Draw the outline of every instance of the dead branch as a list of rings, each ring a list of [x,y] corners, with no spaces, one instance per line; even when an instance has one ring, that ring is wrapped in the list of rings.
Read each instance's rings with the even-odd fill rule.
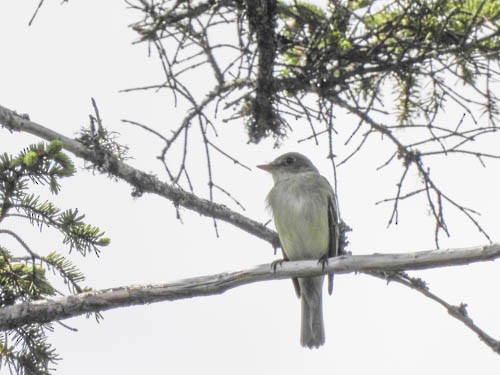
[[[485,246],[457,249],[442,249],[409,253],[361,255],[356,256],[346,255],[330,258],[326,267],[316,261],[285,262],[275,270],[268,263],[246,270],[191,278],[158,285],[145,285],[121,287],[92,292],[87,292],[62,298],[18,304],[0,309],[0,330],[9,330],[26,324],[47,322],[64,319],[88,313],[135,305],[140,305],[164,301],[170,301],[201,296],[220,294],[228,290],[239,286],[257,282],[295,277],[313,276],[330,273],[343,274],[357,272],[363,272],[378,277],[384,272],[390,273],[399,270],[414,270],[466,264],[483,261],[493,260],[500,257],[500,243]],[[444,305],[448,308],[452,305]]]
[[[12,131],[20,131],[32,134],[48,141],[58,139],[62,141],[64,149],[98,166],[102,166],[102,170],[131,184],[137,192],[150,193],[158,195],[172,201],[175,206],[180,206],[194,211],[206,216],[225,221],[278,247],[279,241],[276,233],[263,225],[229,209],[225,206],[199,197],[180,188],[175,187],[160,180],[155,176],[132,167],[126,163],[117,159],[114,155],[98,153],[76,140],[65,136],[30,120],[27,115],[21,115],[0,105],[0,124]]]

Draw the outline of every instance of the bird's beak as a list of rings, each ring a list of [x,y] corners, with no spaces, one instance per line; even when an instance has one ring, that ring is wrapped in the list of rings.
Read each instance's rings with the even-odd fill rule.
[[[271,164],[263,164],[261,165],[257,165],[257,168],[264,170],[268,172],[271,172],[275,167],[275,165]]]

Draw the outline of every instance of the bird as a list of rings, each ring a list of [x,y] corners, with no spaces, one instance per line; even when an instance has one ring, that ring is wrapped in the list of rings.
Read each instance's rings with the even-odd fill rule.
[[[293,261],[318,259],[324,265],[329,257],[338,256],[340,251],[339,246],[339,236],[340,220],[336,195],[326,178],[322,176],[312,162],[305,156],[296,152],[289,152],[278,157],[273,161],[267,164],[258,165],[257,167],[270,173],[274,181],[274,185],[266,199],[268,207],[271,211],[279,237],[284,259]],[[312,348],[317,348],[324,344],[325,336],[322,305],[322,292],[324,280],[324,276],[293,278],[295,290],[301,301],[301,331],[300,342],[303,347]],[[333,288],[333,274],[328,274],[328,291],[331,295]]]

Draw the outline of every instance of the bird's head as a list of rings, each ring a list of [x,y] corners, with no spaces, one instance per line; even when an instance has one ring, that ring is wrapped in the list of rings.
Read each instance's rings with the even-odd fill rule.
[[[256,166],[259,168],[271,173],[275,182],[285,179],[297,174],[308,172],[317,172],[317,169],[307,157],[297,152],[290,152],[280,156],[270,163]]]

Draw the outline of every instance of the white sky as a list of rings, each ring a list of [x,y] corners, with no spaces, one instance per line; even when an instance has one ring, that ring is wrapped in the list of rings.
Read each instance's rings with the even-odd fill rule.
[[[300,306],[289,280],[255,284],[237,288],[222,295],[108,311],[100,325],[81,316],[64,322],[80,331],[73,333],[57,325],[51,340],[62,357],[57,374],[117,373],[126,374],[194,374],[201,373],[236,374],[272,373],[293,375],[319,372],[335,374],[382,373],[387,374],[465,373],[498,374],[499,358],[472,333],[433,302],[405,288],[361,275],[341,275],[336,278],[334,295],[323,300],[327,344],[319,350],[308,351],[299,346]],[[73,1],[61,7],[57,1],[47,1],[32,27],[26,26],[38,1],[3,0],[0,4],[0,105],[28,114],[35,121],[70,136],[87,124],[91,97],[96,99],[107,127],[122,132],[121,142],[130,146],[134,159],[130,163],[147,171],[162,172],[155,158],[161,146],[154,137],[120,122],[124,118],[140,121],[161,130],[177,128],[184,108],[174,108],[170,95],[146,93],[123,94],[119,90],[162,81],[157,58],[148,58],[146,45],[131,46],[137,35],[127,27],[137,16],[125,8],[124,1]],[[87,284],[96,289],[135,284],[157,283],[245,268],[275,260],[270,246],[232,226],[219,222],[221,238],[215,238],[211,220],[182,209],[183,225],[175,217],[175,209],[168,201],[148,194],[138,199],[131,198],[129,185],[79,170],[78,176],[65,182],[62,193],[53,200],[62,208],[76,207],[87,214],[87,220],[105,230],[113,242],[98,258],[70,255],[87,275]],[[390,145],[374,139],[351,164],[338,170],[339,196],[343,217],[352,228],[349,250],[356,254],[433,249],[433,224],[422,199],[403,204],[399,226],[386,228],[391,208],[373,203],[392,195],[398,178],[398,168],[376,171]],[[473,320],[491,335],[500,339],[500,302],[497,289],[500,277],[496,263],[488,263],[414,273],[429,282],[431,290],[452,303],[466,302]],[[453,196],[484,214],[480,219],[495,241],[499,241],[498,214],[500,207],[498,165],[490,161],[486,170],[473,160],[456,158],[451,168],[446,159],[433,164],[433,172]],[[247,146],[243,127],[233,122],[220,128],[224,135],[220,145],[250,167],[270,160],[282,152],[295,150],[308,154],[326,177],[332,177],[324,148],[296,142],[302,133],[298,132],[276,151],[270,142]],[[263,201],[273,181],[260,170],[244,171],[221,159],[215,168],[215,178],[247,207],[245,215],[263,222],[269,218]],[[444,246],[463,247],[486,242],[466,220],[448,208],[451,239],[442,241]],[[24,236],[41,253],[55,250],[67,254],[59,238],[46,231],[41,237],[27,227]],[[10,134],[0,130],[0,151],[15,152],[36,139],[25,134]],[[199,174],[198,192],[205,194],[205,163],[201,155],[190,164],[194,175]],[[348,130],[350,119],[340,117]]]

